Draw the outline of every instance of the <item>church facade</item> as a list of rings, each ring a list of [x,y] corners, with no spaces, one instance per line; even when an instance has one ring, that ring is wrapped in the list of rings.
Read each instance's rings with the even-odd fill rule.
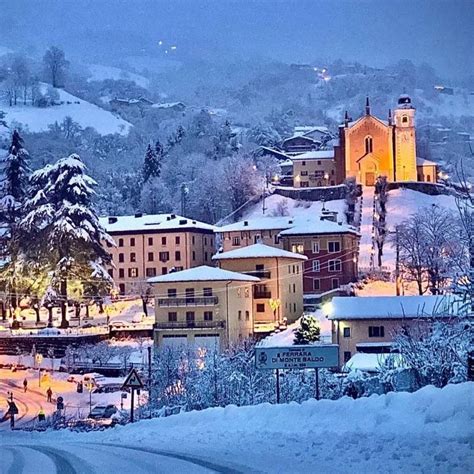
[[[346,111],[344,122],[339,128],[339,142],[334,148],[334,160],[336,181],[342,183],[347,177],[355,177],[358,183],[369,186],[374,185],[378,176],[386,176],[389,181],[393,182],[422,181],[436,182],[437,172],[435,163],[417,158],[416,153],[415,118],[415,109],[412,105],[410,97],[403,95],[398,100],[398,104],[393,114],[389,109],[387,121],[372,116],[368,97],[366,100],[365,115],[354,121],[349,118]]]

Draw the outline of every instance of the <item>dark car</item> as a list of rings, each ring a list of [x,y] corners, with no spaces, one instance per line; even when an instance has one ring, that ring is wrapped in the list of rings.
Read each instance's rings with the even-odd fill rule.
[[[96,405],[92,410],[89,416],[91,418],[96,419],[105,418],[109,418],[117,412],[117,407],[116,409],[115,405],[109,404],[111,405]]]

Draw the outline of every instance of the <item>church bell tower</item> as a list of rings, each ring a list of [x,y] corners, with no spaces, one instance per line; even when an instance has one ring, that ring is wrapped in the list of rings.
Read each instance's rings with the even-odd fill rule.
[[[396,181],[417,181],[416,145],[415,128],[415,109],[412,105],[410,97],[404,94],[398,100],[398,105],[394,112],[394,139],[395,177]]]

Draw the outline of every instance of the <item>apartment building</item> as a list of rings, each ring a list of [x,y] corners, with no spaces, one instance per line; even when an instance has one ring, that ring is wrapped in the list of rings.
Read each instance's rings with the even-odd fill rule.
[[[221,269],[242,273],[260,278],[260,282],[253,285],[253,299],[254,333],[267,333],[296,320],[303,314],[303,262],[308,258],[298,253],[294,253],[259,243],[226,252],[216,254],[213,259]]]
[[[201,266],[155,277],[148,279],[148,283],[153,285],[155,300],[155,312],[154,341],[157,346],[190,345],[197,347],[224,348],[231,344],[253,336],[253,285],[261,281],[258,277],[207,266]]]
[[[101,224],[114,239],[117,247],[109,246],[108,250],[112,255],[113,266],[108,270],[121,294],[125,295],[130,294],[135,295],[141,292],[148,278],[211,263],[215,248],[214,226],[174,214],[165,214],[151,215],[137,214],[130,216],[108,216],[100,219]]]
[[[463,307],[459,300],[447,295],[438,295],[434,296],[393,296],[371,297],[336,297],[329,303],[323,306],[323,310],[332,322],[332,342],[339,345],[340,366],[349,361],[355,353],[383,353],[390,352],[393,340],[397,332],[403,329],[408,330],[429,331],[433,320],[437,318],[447,318],[460,315],[468,309]]]
[[[358,246],[359,234],[352,226],[328,220],[323,217],[318,220],[309,221],[303,224],[296,225],[280,232],[279,236],[282,245],[285,250],[305,255],[307,259],[304,263],[303,290],[305,294],[320,294],[340,287],[357,280],[358,270]]]

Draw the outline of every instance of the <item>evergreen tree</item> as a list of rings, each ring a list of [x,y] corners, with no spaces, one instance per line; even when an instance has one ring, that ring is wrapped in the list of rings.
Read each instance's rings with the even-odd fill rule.
[[[160,159],[162,155],[159,158],[156,153],[156,150],[162,151],[161,145],[158,140],[154,150],[149,143],[146,151],[145,156],[143,168],[143,182],[145,183],[151,178],[159,177],[161,173],[161,163]]]
[[[112,281],[104,265],[110,262],[111,256],[103,246],[106,241],[113,246],[113,241],[100,224],[92,203],[96,182],[86,174],[86,167],[77,154],[73,154],[32,174],[31,181],[31,195],[26,203],[27,213],[21,223],[28,246],[26,250],[29,261],[38,261],[44,272],[52,274],[51,285],[57,291],[61,306],[61,327],[68,327],[67,312],[68,282],[72,280],[82,283],[83,287],[92,285],[102,292],[108,290],[112,286]]]
[[[320,329],[318,320],[314,316],[308,315],[303,315],[300,321],[300,327],[294,330],[295,336],[294,340],[294,344],[308,344],[320,340]]]
[[[16,292],[21,271],[20,237],[18,228],[18,224],[24,212],[24,203],[26,196],[30,171],[29,165],[30,155],[23,145],[23,140],[16,129],[12,136],[12,141],[7,155],[2,164],[4,177],[1,189],[0,206],[0,224],[3,229],[2,254],[8,256],[8,262],[1,270],[2,279],[7,282],[7,288],[10,295],[10,304],[15,308],[17,304]]]

